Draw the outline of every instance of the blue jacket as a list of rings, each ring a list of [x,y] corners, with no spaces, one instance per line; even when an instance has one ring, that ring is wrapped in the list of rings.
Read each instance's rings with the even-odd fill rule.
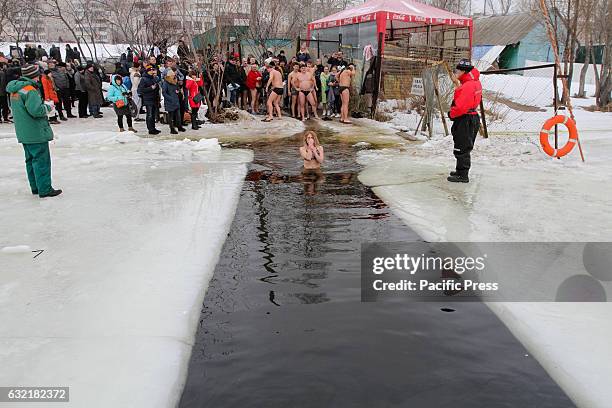
[[[179,109],[180,107],[179,95],[178,94],[179,86],[176,84],[172,84],[164,80],[162,84],[162,92],[164,100],[164,104],[166,112],[171,112]]]
[[[152,76],[145,71],[142,75],[137,91],[138,95],[140,95],[142,99],[143,105],[156,105],[158,101],[159,97],[159,88],[157,87],[153,88],[153,86],[159,82],[159,78]]]
[[[111,84],[107,92],[106,100],[114,103],[122,99],[126,106],[128,103],[127,97],[122,94],[127,93],[128,89],[123,85],[117,85],[115,81],[116,75],[111,76]]]

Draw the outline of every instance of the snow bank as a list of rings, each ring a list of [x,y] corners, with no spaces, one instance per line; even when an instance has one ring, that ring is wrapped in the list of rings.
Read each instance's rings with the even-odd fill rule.
[[[304,131],[305,127],[304,123],[298,120],[285,116],[280,119],[276,118],[271,122],[262,122],[263,116],[255,116],[242,111],[239,120],[220,124],[215,124],[207,123],[205,126],[207,137],[216,137],[221,143],[240,142],[253,142],[267,140],[273,140],[292,136],[297,133]]]
[[[0,210],[3,220],[0,226],[0,312],[0,383],[10,385],[53,385],[70,387],[70,407],[169,407],[177,405],[185,376],[204,294],[231,223],[251,152],[242,150],[221,150],[217,139],[205,139],[206,127],[182,135],[202,137],[200,141],[141,138],[127,132],[118,134],[113,113],[107,109],[105,119],[73,119],[53,127],[59,139],[51,145],[53,165],[53,185],[65,191],[60,197],[43,200],[30,194],[25,174],[22,149],[16,142],[12,125],[0,125]],[[37,256],[25,248],[44,251]]]

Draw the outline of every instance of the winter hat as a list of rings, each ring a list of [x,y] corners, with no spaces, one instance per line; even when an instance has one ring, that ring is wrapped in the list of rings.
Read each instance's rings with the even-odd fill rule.
[[[39,76],[40,75],[39,68],[38,66],[30,64],[28,64],[21,68],[21,72],[23,77],[26,77],[32,79]]]
[[[469,72],[474,68],[469,59],[461,59],[458,64],[457,63],[456,69],[461,70],[465,72]]]

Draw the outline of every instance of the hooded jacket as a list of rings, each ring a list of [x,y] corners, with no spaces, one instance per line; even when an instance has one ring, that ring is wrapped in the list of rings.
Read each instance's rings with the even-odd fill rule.
[[[111,102],[114,103],[121,99],[124,103],[127,107],[128,101],[127,97],[123,94],[128,92],[128,89],[123,84],[119,85],[116,84],[115,80],[117,77],[117,75],[112,75],[111,80],[111,84],[107,92],[106,99]]]
[[[53,133],[49,124],[47,116],[50,108],[44,104],[39,91],[39,83],[29,78],[21,77],[20,79],[12,81],[7,85],[7,90],[10,94],[11,107],[13,114],[15,128],[18,142],[24,144],[44,143],[53,140]]]
[[[475,67],[471,71],[464,74],[459,78],[461,85],[455,90],[453,100],[450,111],[450,118],[455,119],[465,114],[478,115],[476,110],[480,103],[482,96],[482,87],[479,79],[480,73]]]

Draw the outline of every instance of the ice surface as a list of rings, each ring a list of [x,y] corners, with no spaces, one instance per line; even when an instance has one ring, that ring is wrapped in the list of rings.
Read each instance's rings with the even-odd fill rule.
[[[41,199],[30,193],[25,173],[23,151],[15,140],[13,126],[0,124],[0,214],[0,248],[24,245],[35,250],[45,250],[38,256],[32,252],[0,253],[0,385],[69,385],[71,401],[66,407],[174,407],[180,396],[203,297],[233,216],[248,162],[252,159],[252,152],[244,150],[221,150],[216,139],[206,139],[206,128],[181,134],[202,140],[161,140],[116,132],[116,118],[110,109],[103,120],[73,119],[54,127],[58,140],[52,143],[53,186],[65,190],[58,198]]]
[[[373,187],[375,193],[426,240],[470,242],[515,241],[612,241],[612,196],[608,187],[612,173],[612,139],[610,133],[611,114],[580,111],[578,119],[588,130],[579,129],[587,163],[581,163],[577,150],[561,160],[550,159],[542,153],[532,136],[503,137],[477,140],[472,160],[473,166],[469,184],[452,184],[444,180],[454,165],[451,138],[438,138],[423,144],[413,144],[403,150],[363,151],[359,153],[360,162],[368,167],[360,174],[360,181]],[[608,346],[612,333],[612,303],[490,303],[490,307],[580,407],[608,407],[611,396],[609,381],[612,376],[612,349]]]
[[[13,254],[30,252],[32,251],[30,247],[26,245],[19,245],[15,246],[8,246],[1,249],[0,252],[8,254]]]

